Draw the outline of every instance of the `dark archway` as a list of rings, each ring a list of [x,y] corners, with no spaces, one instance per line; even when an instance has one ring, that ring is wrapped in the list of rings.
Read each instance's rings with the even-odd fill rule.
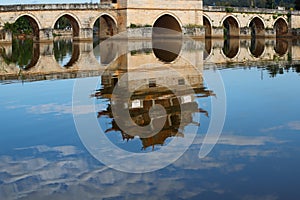
[[[72,35],[74,38],[79,37],[79,33],[80,27],[79,29],[79,24],[76,19],[72,16],[68,14],[66,14],[62,16],[55,22],[54,29],[56,31],[58,31],[57,34],[62,35]]]
[[[182,45],[182,30],[180,25],[176,18],[168,14],[164,14],[156,20],[153,26],[152,45],[153,51],[155,56],[161,61],[167,63],[169,63],[175,60],[178,56],[181,51]]]
[[[276,37],[281,37],[287,34],[288,32],[288,25],[286,21],[284,19],[280,18],[278,19],[277,19],[274,25],[274,28],[276,32]]]
[[[254,17],[251,21],[249,25],[249,26],[251,30],[251,36],[254,37],[264,37],[265,35],[265,27],[263,22],[260,18],[256,17]]]
[[[107,38],[112,36],[116,34],[117,32],[117,26],[113,18],[108,15],[102,15],[96,20],[93,26],[93,30],[94,36],[97,36],[101,38]]]
[[[284,56],[287,53],[288,49],[289,46],[288,41],[287,41],[283,39],[276,39],[276,44],[274,48],[275,52],[280,56]]]
[[[207,17],[203,16],[203,24],[205,28],[205,37],[211,37],[212,29],[212,27],[210,22]]]
[[[265,47],[265,40],[263,38],[259,39],[255,38],[257,37],[252,37],[251,40],[250,51],[253,56],[257,58],[258,58],[263,54]]]
[[[15,32],[16,30],[17,34],[23,34],[32,35],[34,41],[38,41],[39,39],[39,26],[36,20],[30,16],[28,15],[23,15],[16,19],[15,23],[13,23],[17,26]]]
[[[237,21],[234,17],[230,16],[228,16],[223,22],[224,32],[224,36],[225,38],[232,37],[239,37],[239,33],[240,31],[239,26]]]
[[[176,18],[168,14],[163,14],[165,15],[160,16],[155,22],[153,26],[153,37],[174,37],[181,37],[182,30],[180,25]]]
[[[231,59],[235,57],[236,57],[237,53],[238,55],[239,49],[239,39],[225,39],[224,41],[223,52],[226,57]]]

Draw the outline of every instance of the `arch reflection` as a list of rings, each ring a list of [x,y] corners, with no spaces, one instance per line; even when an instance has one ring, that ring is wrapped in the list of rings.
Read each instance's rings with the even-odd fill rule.
[[[63,39],[55,40],[53,45],[54,47],[54,55],[55,59],[59,64],[60,66],[65,67],[67,68],[72,66],[78,61],[80,54],[79,44],[78,43],[74,43],[71,38],[67,38]]]
[[[32,39],[21,40],[15,39],[12,42],[12,52],[8,54],[6,54],[6,50],[4,49],[2,50],[1,55],[3,58],[5,63],[9,64],[11,63],[15,63],[17,67],[18,67],[25,70],[29,69],[35,66],[37,63],[40,57],[40,47],[39,43],[34,43]]]
[[[287,43],[289,42],[283,39],[278,39],[277,37],[274,49],[276,53],[280,56],[282,56],[286,54],[288,50],[289,44]]]
[[[93,44],[93,53],[95,57],[99,64],[106,65],[110,64],[116,57],[117,55],[117,47],[115,43],[114,42],[108,43],[104,43],[106,44],[105,48],[101,49],[100,50],[100,45],[99,45],[102,40],[98,39],[94,39]],[[103,45],[102,46],[103,48]]]
[[[255,37],[253,37],[252,39],[251,37],[251,41],[250,50],[251,54],[255,57],[258,58],[262,55],[265,49],[265,40],[263,39],[259,39]]]
[[[239,46],[240,48],[239,41],[241,40],[229,38],[224,40],[224,44],[222,49],[223,53],[226,57],[231,59],[237,56],[237,55],[239,51]]]
[[[212,52],[212,39],[210,38],[206,38],[205,41],[205,51],[203,53],[203,60],[205,60],[209,57]]]
[[[164,39],[164,40],[154,37],[152,40],[152,44],[153,52],[157,59],[158,59],[163,62],[168,63],[173,62],[179,55],[181,51],[183,43],[182,39]]]

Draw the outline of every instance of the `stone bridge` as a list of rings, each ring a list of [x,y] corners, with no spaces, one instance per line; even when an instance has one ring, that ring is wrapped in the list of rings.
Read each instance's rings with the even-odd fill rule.
[[[4,29],[5,23],[13,23],[21,17],[28,18],[33,29],[35,39],[41,41],[52,41],[56,22],[63,16],[69,19],[72,29],[72,33],[75,40],[91,40],[93,37],[93,30],[98,30],[99,36],[105,38],[129,29],[129,34],[127,37],[137,38],[142,37],[151,37],[152,32],[150,27],[158,27],[167,28],[184,33],[186,35],[198,38],[211,37],[252,37],[250,36],[263,37],[289,36],[294,32],[295,34],[300,27],[300,13],[297,11],[289,11],[276,9],[258,9],[230,7],[203,7],[203,2],[200,0],[167,0],[163,1],[155,0],[141,0],[137,1],[133,0],[106,0],[100,4],[50,4],[20,5],[0,6],[0,41],[11,41],[12,37],[10,32]],[[96,24],[100,26],[95,28]],[[99,19],[99,23],[95,22]]]

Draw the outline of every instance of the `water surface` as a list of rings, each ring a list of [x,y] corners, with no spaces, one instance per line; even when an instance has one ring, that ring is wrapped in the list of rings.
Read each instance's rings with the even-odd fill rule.
[[[296,199],[300,195],[299,186],[300,149],[299,145],[300,117],[300,95],[297,88],[300,83],[297,41],[264,40],[260,41],[242,40],[220,41],[199,41],[197,50],[191,51],[184,43],[180,45],[179,57],[172,55],[172,60],[166,58],[164,52],[152,50],[150,41],[132,41],[129,45],[142,46],[139,51],[129,50],[126,55],[114,55],[115,43],[106,47],[111,49],[111,55],[92,43],[78,43],[62,40],[49,44],[34,44],[29,41],[16,41],[13,46],[3,45],[1,57],[0,114],[1,123],[0,142],[0,195],[1,199],[173,199]],[[137,153],[148,153],[159,150],[174,140],[185,140],[188,128],[198,126],[196,138],[186,152],[175,162],[164,168],[154,172],[139,174],[120,172],[106,166],[91,155],[81,141],[74,124],[72,112],[72,101],[73,87],[76,80],[89,79],[97,76],[99,83],[93,88],[87,88],[88,95],[95,103],[94,115],[107,136],[118,148]],[[154,136],[142,138],[132,129],[133,135],[125,133],[116,123],[117,116],[112,115],[111,104],[116,103],[123,110],[122,96],[112,96],[115,85],[129,89],[141,85],[133,94],[127,104],[132,120],[140,126],[147,126],[150,122],[148,113],[154,102],[164,107],[169,120],[164,125],[164,129]],[[208,88],[203,73],[221,73],[227,98],[226,119],[221,136],[211,152],[204,159],[199,159],[198,154],[211,118],[211,100],[218,97],[218,93]],[[181,60],[182,56],[197,58],[197,71]],[[168,88],[162,86],[167,83],[180,94],[176,95]],[[22,45],[31,45],[25,56]],[[129,74],[128,80],[121,82],[121,78],[125,73]],[[188,81],[194,92],[185,90]],[[173,69],[180,72],[180,77],[171,74]],[[145,63],[153,63],[148,67],[136,67]],[[137,72],[145,72],[147,76],[135,76]],[[183,110],[179,106],[185,106]]]

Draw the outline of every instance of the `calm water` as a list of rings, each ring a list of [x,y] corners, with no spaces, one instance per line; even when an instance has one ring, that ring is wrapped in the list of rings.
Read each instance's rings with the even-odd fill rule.
[[[166,45],[174,50],[172,54],[157,48],[152,49],[153,41],[135,41],[127,42],[127,51],[121,55],[118,51],[121,41],[98,46],[99,42],[77,43],[67,39],[56,41],[52,44],[37,44],[30,41],[14,41],[13,46],[2,44],[0,63],[0,118],[1,122],[0,143],[0,199],[177,199],[298,199],[300,194],[299,188],[300,148],[300,95],[299,91],[300,79],[299,50],[298,41],[266,40],[247,40],[180,42],[168,41]],[[184,141],[188,139],[190,130],[194,127],[198,127],[196,136],[189,148],[179,159],[162,169],[147,173],[128,173],[109,168],[97,159],[88,151],[76,129],[73,117],[72,104],[74,84],[96,79],[95,87],[85,87],[86,94],[81,97],[93,102],[94,108],[82,107],[77,115],[84,116],[91,111],[105,135],[117,148],[140,154],[146,154],[158,151],[169,145],[172,140]],[[214,77],[217,73],[221,75],[226,93],[226,115],[224,127],[216,145],[205,158],[199,159],[198,154],[212,117],[212,99],[221,97],[217,91],[210,88],[206,81],[206,75]],[[127,132],[116,123],[123,115],[114,115],[112,106],[116,106],[117,111],[128,110],[133,123],[145,128],[152,123],[149,111],[154,104],[158,104],[165,108],[165,113],[161,116],[167,116],[167,120],[158,134],[144,139],[131,123],[124,122]],[[122,93],[113,93],[116,86],[121,88]],[[126,91],[134,91],[126,101]],[[85,135],[93,131],[87,127]],[[192,90],[186,90],[187,82]],[[121,78],[126,74],[126,80]]]

